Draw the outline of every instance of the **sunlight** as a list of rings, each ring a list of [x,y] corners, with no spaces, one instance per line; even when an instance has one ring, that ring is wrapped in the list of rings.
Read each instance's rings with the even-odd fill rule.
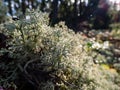
[[[111,3],[116,5],[116,8],[119,12],[120,8],[120,0],[109,0],[110,2]]]

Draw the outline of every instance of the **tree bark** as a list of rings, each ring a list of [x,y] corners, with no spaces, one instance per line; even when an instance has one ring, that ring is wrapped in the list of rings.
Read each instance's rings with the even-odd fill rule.
[[[8,4],[9,12],[12,16],[13,14],[11,4],[11,0],[8,0]]]
[[[57,22],[58,10],[58,0],[53,0],[52,5],[52,11],[50,17],[53,24],[55,24]]]
[[[22,0],[22,11],[23,15],[25,15],[26,9],[26,7],[25,0]]]

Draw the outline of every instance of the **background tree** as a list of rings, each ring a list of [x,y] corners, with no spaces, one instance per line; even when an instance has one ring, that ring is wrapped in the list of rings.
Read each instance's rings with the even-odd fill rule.
[[[93,17],[94,18],[93,23],[93,28],[96,29],[105,29],[109,27],[109,24],[110,20],[108,14],[109,5],[107,1],[108,0],[99,0],[99,2],[96,10],[94,10]]]
[[[76,26],[80,23],[84,21],[90,21],[93,16],[95,21],[96,12],[98,11],[98,7],[99,1],[102,1],[100,0],[88,0],[88,4],[87,2],[86,4],[87,0],[81,1],[83,0],[75,0],[74,2],[71,0],[40,0],[42,1],[34,0],[22,0],[21,2],[18,0],[3,0],[7,2],[8,2],[9,14],[14,15],[13,10],[11,6],[12,5],[14,4],[14,7],[16,11],[17,14],[19,10],[20,11],[25,15],[26,10],[27,8],[34,9],[38,8],[38,6],[40,10],[44,12],[49,12],[50,14],[50,21],[52,25],[53,25],[58,22],[61,21],[65,21],[68,26],[73,29],[77,29]],[[100,24],[97,25],[100,27],[102,26],[99,26]],[[93,22],[94,24],[95,22],[93,21]],[[102,0],[105,1],[107,0]]]
[[[53,0],[52,4],[51,5],[52,10],[50,14],[50,16],[52,24],[55,24],[57,22],[58,14],[58,0]]]
[[[90,15],[93,14],[93,13],[97,8],[99,1],[100,0],[88,0],[88,4],[89,10]]]
[[[2,23],[6,21],[7,17],[6,18],[7,10],[7,5],[6,7],[2,1],[0,1],[0,23]]]

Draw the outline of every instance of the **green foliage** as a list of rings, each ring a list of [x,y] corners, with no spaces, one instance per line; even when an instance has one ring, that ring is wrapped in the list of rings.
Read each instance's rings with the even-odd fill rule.
[[[92,51],[92,49],[89,50],[87,49],[92,47],[92,45],[89,39],[83,38],[80,34],[76,34],[63,23],[65,22],[61,22],[54,27],[50,27],[48,24],[49,19],[47,14],[40,12],[31,12],[30,14],[29,12],[30,18],[31,19],[26,19],[15,21],[11,23],[6,24],[4,30],[6,35],[13,37],[11,38],[7,41],[8,47],[9,45],[8,49],[1,49],[1,51],[7,52],[9,57],[13,59],[12,61],[12,65],[8,67],[7,66],[3,66],[3,67],[10,68],[16,68],[12,74],[6,74],[6,79],[10,76],[14,76],[14,78],[10,78],[6,80],[7,83],[14,82],[15,82],[18,77],[19,79],[18,75],[22,73],[25,78],[27,78],[28,82],[32,84],[38,88],[40,90],[55,90],[53,89],[60,90],[119,90],[120,86],[119,85],[115,79],[119,77],[118,73],[116,72],[111,72],[111,70],[110,69],[106,69],[102,66],[94,63],[94,53],[96,52]],[[5,84],[4,80],[2,81],[0,80],[1,85]],[[0,75],[1,78],[3,76],[1,75]],[[1,63],[4,64],[4,62]]]

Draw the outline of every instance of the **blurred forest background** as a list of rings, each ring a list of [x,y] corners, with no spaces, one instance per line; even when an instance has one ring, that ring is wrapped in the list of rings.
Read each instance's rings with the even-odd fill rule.
[[[91,28],[89,25],[91,22],[93,28],[96,29],[104,29],[109,28],[109,24],[115,22],[115,23],[120,21],[119,13],[120,15],[119,8],[120,10],[119,4],[120,6],[119,2],[113,2],[109,0],[3,0],[5,5],[7,5],[8,9],[7,15],[16,16],[20,17],[21,15],[25,15],[27,9],[38,9],[44,12],[50,13],[49,18],[50,16],[50,19],[51,25],[55,25],[54,24],[59,22],[60,21],[65,21],[68,26],[76,31],[79,31],[85,29],[83,28],[89,29]]]

